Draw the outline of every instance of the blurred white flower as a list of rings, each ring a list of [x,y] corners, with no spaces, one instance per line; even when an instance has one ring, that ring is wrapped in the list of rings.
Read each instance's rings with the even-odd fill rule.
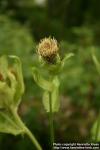
[[[46,2],[46,0],[34,0],[35,4],[37,5],[44,6]]]

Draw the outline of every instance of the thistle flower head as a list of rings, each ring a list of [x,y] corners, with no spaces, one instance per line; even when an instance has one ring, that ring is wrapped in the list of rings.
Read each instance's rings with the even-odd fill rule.
[[[52,62],[56,56],[58,52],[59,48],[58,49],[58,44],[56,39],[52,38],[48,37],[50,38],[45,38],[41,40],[38,46],[37,51],[40,56],[49,62],[51,62],[52,64]]]

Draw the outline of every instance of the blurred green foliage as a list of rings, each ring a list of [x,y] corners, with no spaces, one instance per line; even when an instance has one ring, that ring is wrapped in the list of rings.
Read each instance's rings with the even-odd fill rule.
[[[100,27],[100,11],[99,7],[100,5],[100,1],[98,0],[46,0],[44,5],[38,5],[34,2],[37,0],[28,0],[30,1],[22,0],[18,1],[12,0],[1,0],[0,3],[0,55],[5,54],[14,54],[19,56],[22,60],[24,77],[26,87],[26,91],[23,97],[23,103],[21,104],[19,112],[23,119],[29,127],[36,135],[44,149],[45,150],[49,149],[49,141],[48,124],[47,117],[41,103],[41,91],[35,83],[32,78],[30,69],[32,65],[37,65],[37,58],[35,54],[36,46],[37,42],[42,38],[48,36],[54,36],[58,40],[60,47],[60,52],[62,56],[69,52],[74,52],[75,56],[70,60],[69,60],[64,69],[63,73],[60,77],[61,81],[60,93],[61,97],[61,111],[55,115],[55,127],[56,141],[62,142],[73,141],[82,141],[91,140],[90,130],[94,121],[95,121],[97,117],[100,104],[100,79],[92,59],[91,54],[92,49],[94,49],[97,56],[100,57]],[[22,149],[32,149],[31,144],[26,138],[24,142],[24,139],[20,137],[14,137],[10,135],[0,135],[0,148],[3,150],[9,149],[13,150]]]

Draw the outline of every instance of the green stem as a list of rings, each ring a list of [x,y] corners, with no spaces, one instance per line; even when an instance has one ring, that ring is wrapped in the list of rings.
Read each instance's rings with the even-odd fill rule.
[[[54,132],[53,121],[53,117],[52,106],[52,102],[51,93],[49,93],[49,99],[50,113],[50,118],[49,116],[50,122],[50,134],[51,146],[51,150],[53,150],[54,136]]]
[[[11,111],[16,121],[23,130],[26,135],[27,133],[27,135],[30,139],[37,149],[38,150],[42,150],[41,146],[40,145],[33,134],[31,132],[25,125],[20,118],[17,113],[17,111],[12,108],[10,108]]]
[[[99,113],[97,123],[95,136],[95,140],[97,143],[98,137],[100,126],[100,110]]]

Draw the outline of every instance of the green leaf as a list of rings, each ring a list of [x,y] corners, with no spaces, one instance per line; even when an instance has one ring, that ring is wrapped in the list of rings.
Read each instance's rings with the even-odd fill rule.
[[[13,69],[15,73],[16,81],[18,82],[15,82],[13,78],[11,78],[12,88],[12,90],[15,90],[14,100],[14,104],[16,108],[19,104],[21,100],[21,97],[24,92],[24,83],[22,71],[22,67],[21,62],[19,58],[19,57],[11,55],[12,56],[8,56],[13,59],[14,59],[14,62]],[[14,88],[15,86],[16,83],[16,88]]]
[[[46,80],[42,77],[40,72],[39,72],[37,68],[33,67],[32,70],[33,77],[38,86],[39,86],[45,90],[50,91],[51,91],[53,87],[52,86],[51,82],[50,82]]]
[[[53,112],[57,112],[59,109],[60,105],[59,92],[59,85],[60,85],[59,81],[57,77],[55,77],[53,81],[54,87],[52,91],[52,97],[51,95],[52,101],[52,110]]]
[[[55,77],[52,82],[53,87],[51,92],[49,94],[49,91],[44,91],[43,96],[43,105],[46,111],[49,112],[50,112],[50,106],[49,101],[50,95],[51,93],[52,108],[52,112],[57,112],[58,111],[60,106],[59,93],[59,81],[57,77]]]
[[[12,96],[13,99],[14,97],[14,96],[16,92],[16,88],[17,84],[18,84],[14,75],[9,71],[8,72],[8,78],[10,82],[10,92]],[[13,104],[13,101],[12,102]]]
[[[53,86],[54,84],[53,89],[51,94],[52,106],[52,110],[53,112],[57,112],[58,111],[60,106],[59,93],[59,85],[60,85],[58,77],[56,76],[53,81]]]
[[[95,122],[93,126],[91,131],[92,135],[92,139],[95,140],[95,137],[97,133],[97,141],[96,142],[100,141],[100,123],[98,124],[99,119],[98,121],[99,117]],[[97,130],[98,128],[98,132]]]
[[[67,60],[73,56],[75,55],[72,53],[68,53],[70,54],[66,54],[61,63],[62,68],[63,67]]]
[[[100,76],[100,64],[98,60],[93,51],[92,52],[92,57],[97,70]]]
[[[44,91],[43,96],[43,104],[44,108],[46,111],[47,112],[51,111],[50,110],[49,103],[49,92],[48,91]]]
[[[1,58],[0,56],[0,73],[3,77],[4,80],[7,76],[7,74],[8,64],[6,56],[2,56]]]
[[[0,82],[0,108],[3,108],[7,107],[12,104],[13,94],[13,90],[12,92],[9,86],[8,88],[8,85],[4,82]]]
[[[0,132],[5,133],[13,134],[14,135],[23,134],[24,132],[22,128],[21,130],[21,126],[20,128],[16,121],[15,119],[14,121],[14,118],[10,112],[4,109],[0,109]]]

